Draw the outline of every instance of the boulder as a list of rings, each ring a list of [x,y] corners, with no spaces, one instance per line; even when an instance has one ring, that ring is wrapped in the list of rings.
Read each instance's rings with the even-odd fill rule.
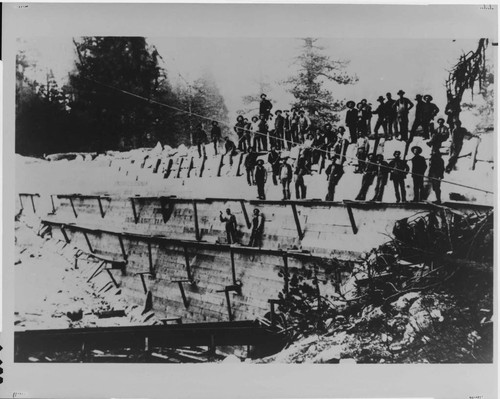
[[[397,300],[391,304],[392,307],[399,312],[403,312],[409,309],[410,305],[414,302],[420,297],[420,293],[415,292],[411,292],[402,296]]]
[[[334,346],[329,348],[321,352],[314,357],[312,361],[314,363],[337,363],[340,361],[341,355],[342,353],[345,349],[343,345],[336,345]]]
[[[234,355],[229,355],[223,359],[222,362],[223,363],[241,363],[241,359]]]

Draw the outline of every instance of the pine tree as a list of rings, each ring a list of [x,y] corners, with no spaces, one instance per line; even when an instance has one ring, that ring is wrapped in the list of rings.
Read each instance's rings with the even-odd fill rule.
[[[329,56],[323,54],[324,48],[316,45],[317,39],[305,38],[301,54],[297,57],[296,62],[298,66],[298,70],[296,75],[289,78],[285,83],[290,86],[289,92],[297,99],[293,105],[294,107],[303,109],[308,113],[311,120],[316,126],[321,126],[328,122],[333,123],[339,121],[339,116],[336,114],[344,109],[344,105],[342,101],[334,98],[333,93],[326,87],[331,83],[343,85],[348,84],[352,84],[357,81],[357,77],[348,75],[345,70],[349,61],[332,60]]]

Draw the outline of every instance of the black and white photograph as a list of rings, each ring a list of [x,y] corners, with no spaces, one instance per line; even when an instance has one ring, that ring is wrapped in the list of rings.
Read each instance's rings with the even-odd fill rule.
[[[210,24],[198,13],[178,35],[157,30],[104,32],[62,31],[52,35],[18,34],[10,39],[12,63],[4,64],[5,82],[15,88],[15,99],[11,104],[11,127],[13,184],[3,195],[12,197],[12,233],[4,231],[15,244],[10,258],[3,260],[4,282],[13,294],[4,321],[11,323],[13,364],[42,368],[49,364],[119,363],[177,365],[197,364],[263,368],[273,365],[322,365],[323,370],[381,368],[397,365],[495,365],[496,292],[494,269],[497,141],[496,132],[497,27],[495,5],[488,33],[467,37],[446,29],[410,37],[396,30],[386,36],[317,30],[284,36],[266,26],[272,18],[262,18],[258,34],[220,36],[190,29],[198,17],[209,32]],[[333,25],[348,6],[326,5]],[[354,22],[364,6],[386,15],[377,5],[358,5],[349,14]],[[245,12],[237,7],[221,19],[245,18]],[[398,19],[399,7],[384,6]],[[279,4],[269,12],[282,17]],[[445,19],[447,6],[436,11]],[[479,6],[455,6],[464,9],[478,10]],[[168,13],[168,4],[157,11]],[[266,5],[255,5],[265,14]]]

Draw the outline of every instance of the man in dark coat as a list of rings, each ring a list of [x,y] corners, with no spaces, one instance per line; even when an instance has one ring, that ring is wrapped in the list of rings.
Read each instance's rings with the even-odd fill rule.
[[[292,118],[289,112],[289,110],[285,110],[284,113],[285,113],[284,120],[284,142],[283,146],[288,150],[290,150],[293,144],[292,125]]]
[[[438,126],[433,132],[432,136],[427,145],[432,148],[432,153],[439,152],[442,144],[445,141],[449,138],[449,130],[447,126],[444,126],[444,119],[439,117],[438,121]]]
[[[386,105],[384,102],[385,100],[383,96],[379,96],[377,100],[379,103],[378,107],[371,113],[378,115],[377,121],[374,129],[374,133],[377,138],[379,131],[380,127],[382,127],[384,132],[384,137],[388,136],[387,135],[387,127],[386,114],[387,110],[386,109]]]
[[[293,175],[293,171],[291,166],[288,162],[288,156],[283,158],[280,168],[280,181],[282,185],[283,193],[283,200],[288,200],[291,198],[290,189],[290,184],[292,180]]]
[[[401,159],[401,151],[395,151],[393,155],[394,155],[394,159],[389,162],[390,174],[390,179],[393,181],[396,198],[396,202],[399,203],[402,199],[402,202],[406,202],[405,179],[409,170],[407,163]]]
[[[245,136],[245,123],[244,118],[242,115],[238,115],[236,125],[235,123],[234,130],[237,135],[238,139],[238,149],[243,152],[246,152],[247,148],[247,142]]]
[[[279,184],[277,180],[279,175],[280,167],[280,154],[276,151],[276,147],[272,146],[270,151],[268,155],[268,163],[271,165],[272,173],[273,184],[275,185]]]
[[[386,117],[388,134],[386,138],[388,140],[392,140],[393,136],[394,135],[398,136],[397,114],[396,110],[394,106],[395,102],[392,98],[392,93],[386,93],[387,102],[385,103],[386,107]]]
[[[206,156],[204,144],[207,142],[207,135],[204,129],[203,130],[203,125],[201,122],[197,127],[197,129],[194,136],[195,142],[197,146],[199,157],[201,158],[203,152],[203,156]]]
[[[428,176],[431,181],[433,191],[435,192],[436,197],[436,201],[433,202],[441,205],[441,179],[443,178],[445,169],[443,160],[440,151],[435,151],[431,156]]]
[[[387,162],[385,162],[382,154],[376,155],[377,173],[377,179],[374,197],[373,197],[372,201],[381,202],[383,198],[384,190],[387,183],[389,170]]]
[[[218,154],[218,145],[221,138],[221,129],[219,126],[217,121],[213,121],[212,123],[211,136],[212,141],[214,145],[215,156],[216,155]]]
[[[328,189],[327,194],[325,200],[328,201],[334,201],[335,189],[340,180],[344,173],[344,169],[339,156],[335,155],[333,159],[331,164],[326,171],[328,183]]]
[[[254,176],[255,182],[257,186],[258,195],[258,199],[266,200],[265,193],[265,184],[267,180],[267,171],[265,167],[264,166],[264,161],[261,159],[257,161],[257,166],[255,167]]]
[[[278,109],[275,113],[276,117],[275,119],[274,130],[274,134],[275,142],[274,144],[278,150],[284,149],[285,147],[283,139],[284,139],[285,118],[282,115],[282,111]]]
[[[356,136],[357,131],[358,121],[358,111],[355,107],[355,102],[353,101],[347,101],[346,105],[348,109],[346,113],[345,124],[349,130],[350,135],[351,139],[351,143],[356,141],[357,134]]]
[[[261,94],[261,100],[259,110],[259,114],[264,117],[265,122],[266,121],[268,120],[270,116],[270,112],[273,107],[272,103],[266,98],[266,94]]]
[[[253,174],[257,159],[257,154],[253,151],[253,147],[249,147],[248,149],[248,153],[245,159],[244,164],[246,170],[247,178],[248,185],[252,185],[255,184],[254,179],[254,174]]]
[[[262,237],[264,226],[264,217],[262,213],[260,213],[259,209],[254,209],[252,221],[252,230],[250,239],[249,244],[250,247],[258,247],[262,246]]]
[[[309,174],[310,172],[307,162],[306,158],[303,154],[298,160],[295,172],[296,177],[295,180],[295,189],[296,199],[306,199],[307,188],[304,181],[304,175]]]
[[[225,146],[225,151],[226,151],[224,155],[228,155],[229,153],[229,162],[232,167],[233,163],[233,157],[236,153],[236,146],[233,141],[228,138],[230,137],[225,137],[224,148]]]
[[[227,207],[226,212],[227,216],[223,216],[223,214],[221,210],[220,213],[220,221],[224,223],[225,223],[225,227],[227,238],[227,243],[229,244],[233,244],[237,242],[236,234],[237,224],[235,216],[230,212],[232,211],[228,208]]]
[[[378,165],[376,162],[375,155],[371,153],[368,157],[367,165],[362,179],[362,185],[360,190],[355,200],[361,201],[365,201],[367,193],[374,180],[378,170]]]
[[[399,99],[395,101],[394,107],[396,111],[397,115],[397,119],[399,130],[400,136],[400,140],[407,141],[408,139],[408,122],[409,124],[408,116],[409,112],[414,106],[412,102],[408,98],[404,97],[405,92],[403,90],[399,90],[397,94],[399,95]]]
[[[452,90],[447,90],[447,104],[444,111],[447,116],[447,123],[449,127],[450,131],[453,131],[455,127],[460,115],[461,109],[460,99],[458,95],[454,96],[451,91]]]
[[[264,116],[261,115],[260,118],[258,125],[258,129],[254,136],[255,142],[255,147],[256,151],[267,151],[268,131],[268,125]]]
[[[412,202],[419,202],[422,200],[422,196],[424,192],[423,181],[424,175],[427,168],[427,163],[424,157],[420,155],[422,151],[421,147],[415,146],[410,149],[415,156],[411,159],[412,163],[412,172],[414,195]]]
[[[435,116],[439,113],[439,108],[432,102],[433,98],[431,95],[424,95],[424,102],[422,106],[422,110],[423,130],[424,130],[423,134],[425,139],[429,139],[429,129],[430,123],[434,120]]]
[[[455,128],[452,132],[452,138],[450,148],[450,155],[446,169],[446,173],[450,173],[455,166],[461,151],[463,144],[464,138],[478,137],[468,132],[465,128],[463,128],[460,120],[455,120]]]
[[[418,94],[417,94],[415,99],[416,103],[415,110],[415,118],[411,128],[409,142],[413,142],[412,141],[416,133],[418,127],[422,127],[422,129],[426,129],[424,127],[423,112],[424,103],[422,99],[422,95]]]

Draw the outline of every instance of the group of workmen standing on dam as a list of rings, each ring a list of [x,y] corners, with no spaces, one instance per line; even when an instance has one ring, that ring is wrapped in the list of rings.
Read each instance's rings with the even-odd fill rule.
[[[397,202],[406,202],[405,178],[411,173],[413,181],[413,203],[425,200],[424,179],[426,171],[436,197],[436,203],[441,203],[441,183],[445,170],[448,174],[455,166],[461,150],[464,138],[473,136],[460,125],[460,102],[449,92],[445,113],[448,119],[439,118],[435,127],[434,120],[440,111],[430,95],[416,95],[415,104],[399,89],[397,100],[393,99],[391,93],[377,97],[378,106],[374,109],[365,98],[358,103],[351,101],[346,102],[345,125],[334,129],[329,122],[322,127],[315,127],[303,109],[279,110],[274,111],[274,128],[270,129],[273,104],[262,93],[258,116],[252,117],[250,121],[242,115],[238,115],[234,129],[238,139],[237,145],[227,137],[224,138],[224,154],[229,154],[230,158],[239,151],[247,154],[244,164],[248,185],[257,185],[258,199],[265,199],[265,188],[268,173],[263,159],[258,159],[264,151],[268,153],[267,160],[271,167],[273,185],[282,184],[283,200],[291,200],[290,185],[294,179],[296,199],[305,199],[307,194],[304,176],[310,174],[312,165],[330,163],[326,168],[328,188],[325,200],[333,202],[336,187],[344,173],[347,148],[354,144],[357,161],[356,173],[363,173],[362,184],[356,200],[365,201],[370,186],[375,182],[375,193],[371,201],[382,201],[385,187],[389,178],[393,183]],[[395,151],[391,160],[387,162],[382,154],[377,152],[380,138],[387,140],[395,139],[406,143],[405,153],[403,157],[400,151]],[[418,130],[431,149],[430,163],[421,155],[422,147],[412,146],[411,171],[406,159],[407,152]],[[201,123],[197,128],[194,137],[200,157],[205,153],[204,145],[209,141]],[[216,154],[220,151],[219,144],[223,139],[218,121],[213,121],[210,136]],[[440,150],[442,145],[452,134],[449,162],[445,167]],[[301,147],[294,169],[288,162],[287,152],[294,146]],[[415,107],[415,119],[409,129],[409,111]],[[375,145],[371,153],[369,139],[375,139]],[[377,118],[373,131],[371,126],[374,114]]]

